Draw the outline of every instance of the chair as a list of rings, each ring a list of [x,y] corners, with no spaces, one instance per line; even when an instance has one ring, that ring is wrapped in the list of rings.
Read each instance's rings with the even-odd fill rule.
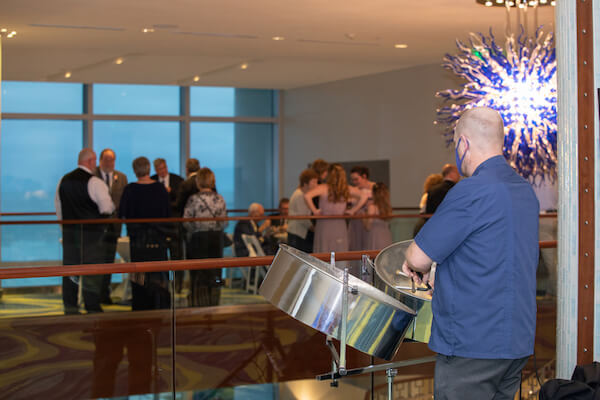
[[[242,272],[246,281],[246,291],[252,292],[253,294],[257,294],[259,284],[267,273],[267,266],[259,266],[257,267],[249,267]],[[253,235],[242,234],[242,239],[249,253],[249,257],[255,257],[266,256],[257,237]]]

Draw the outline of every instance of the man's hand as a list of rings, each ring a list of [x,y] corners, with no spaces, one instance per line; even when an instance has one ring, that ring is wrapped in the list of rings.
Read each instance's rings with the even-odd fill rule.
[[[431,270],[428,271],[422,274],[419,272],[415,271],[410,267],[409,262],[405,260],[401,268],[403,273],[414,281],[416,285],[422,285],[428,283],[430,284],[431,288],[428,295],[433,295],[433,282],[430,282],[430,278]]]
[[[405,260],[402,266],[402,272],[407,276],[412,279],[415,283],[415,284],[420,285],[423,283],[423,280],[419,274],[410,267],[409,263]],[[430,273],[426,273],[427,277]],[[424,279],[425,275],[423,275]]]

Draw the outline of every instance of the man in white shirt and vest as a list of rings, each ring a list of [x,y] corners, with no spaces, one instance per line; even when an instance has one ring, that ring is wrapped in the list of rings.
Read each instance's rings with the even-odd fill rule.
[[[58,220],[98,219],[114,213],[115,207],[109,194],[107,186],[97,177],[92,172],[96,163],[96,154],[92,149],[84,148],[79,154],[77,168],[64,176],[59,183],[55,197],[55,206]],[[62,228],[63,240],[63,265],[70,265],[103,263],[105,258],[104,238],[106,226],[102,224],[63,224]],[[87,313],[102,312],[100,304],[100,291],[103,275],[88,275],[81,278],[82,292],[85,306]],[[80,280],[76,277],[63,277],[62,290],[63,302],[66,314],[78,314],[78,287]]]

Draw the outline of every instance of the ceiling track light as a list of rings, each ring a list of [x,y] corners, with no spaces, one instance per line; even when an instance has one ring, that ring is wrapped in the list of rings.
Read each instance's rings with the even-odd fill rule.
[[[12,30],[10,32],[8,28],[0,28],[0,37],[5,37],[8,39],[10,39],[16,36],[17,35],[17,31]]]
[[[121,57],[119,57],[115,59],[114,63],[117,65],[122,65],[124,63],[124,59]]]
[[[534,7],[553,6],[557,5],[555,0],[548,1],[550,0],[475,0],[477,4],[479,4],[488,7],[517,7],[521,9],[528,7]]]
[[[196,82],[198,82],[200,80],[200,76],[198,75],[197,75],[193,77],[193,81]]]
[[[69,79],[71,78],[72,74],[70,71],[66,71],[64,75],[64,78]]]
[[[244,70],[248,69],[249,66],[248,63],[243,63],[240,65],[240,69]]]

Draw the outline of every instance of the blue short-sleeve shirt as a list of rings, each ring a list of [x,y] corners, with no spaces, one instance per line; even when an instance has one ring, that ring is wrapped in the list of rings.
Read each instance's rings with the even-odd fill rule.
[[[515,359],[525,357],[533,353],[536,318],[536,273],[539,251],[538,237],[539,205],[531,186],[510,167],[502,156],[495,156],[480,164],[472,176],[457,183],[448,193],[436,212],[423,227],[415,239],[416,244],[432,259],[438,263],[432,307],[433,317],[429,347],[434,351],[443,355],[487,359]]]

